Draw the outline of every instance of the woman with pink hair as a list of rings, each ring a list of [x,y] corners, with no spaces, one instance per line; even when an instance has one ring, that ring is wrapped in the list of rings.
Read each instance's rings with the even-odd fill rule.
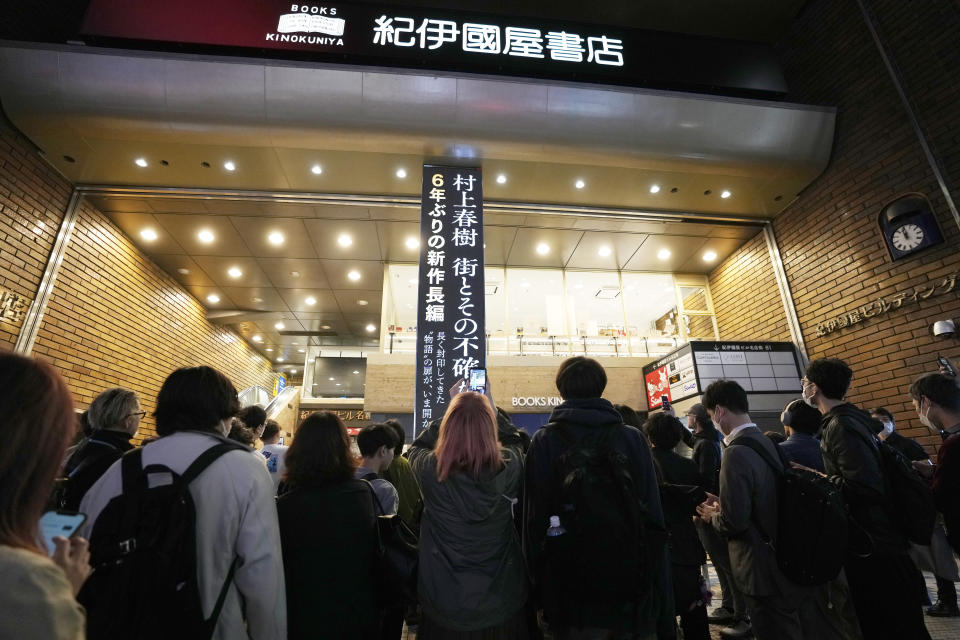
[[[513,450],[502,448],[497,438],[496,414],[486,396],[473,392],[463,392],[453,398],[442,420],[435,450],[423,457],[417,469],[423,492],[425,506],[421,528],[418,594],[424,614],[418,633],[419,640],[454,639],[459,640],[525,640],[529,637],[525,605],[528,593],[522,553],[513,518],[523,474],[522,458]]]

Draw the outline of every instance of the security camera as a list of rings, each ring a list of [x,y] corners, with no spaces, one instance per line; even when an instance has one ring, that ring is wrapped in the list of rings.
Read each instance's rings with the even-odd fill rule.
[[[945,338],[955,337],[957,330],[956,325],[953,320],[948,319],[935,322],[933,326],[933,334],[938,337]]]

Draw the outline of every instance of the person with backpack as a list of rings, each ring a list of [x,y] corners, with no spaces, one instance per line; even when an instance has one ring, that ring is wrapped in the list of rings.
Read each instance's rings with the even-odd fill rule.
[[[64,467],[63,474],[66,478],[59,489],[59,508],[71,511],[77,511],[84,495],[112,464],[126,452],[134,448],[130,440],[137,435],[141,418],[145,415],[135,391],[123,388],[113,388],[100,393],[90,405],[86,413],[91,432],[89,436],[68,459]]]
[[[626,638],[655,634],[662,613],[674,611],[667,556],[665,525],[654,464],[645,438],[638,429],[626,425],[612,404],[601,397],[607,382],[606,372],[596,360],[578,356],[564,360],[558,371],[555,384],[564,401],[552,411],[550,423],[535,433],[527,455],[524,494],[524,546],[529,568],[533,575],[537,602],[556,640]]]
[[[53,538],[55,549],[47,549],[40,536],[39,523],[53,486],[56,473],[74,430],[73,402],[64,380],[49,364],[7,352],[0,352],[0,434],[4,446],[0,450],[0,551],[0,638],[59,640],[84,640],[84,610],[74,598],[90,571],[87,541],[79,536]]]
[[[854,375],[849,366],[839,358],[821,358],[810,363],[801,382],[803,401],[821,411],[821,448],[826,475],[840,490],[846,502],[852,522],[850,546],[844,566],[858,620],[865,640],[904,638],[923,640],[930,638],[924,624],[918,570],[908,555],[907,537],[894,522],[893,513],[901,507],[894,507],[891,480],[884,464],[880,443],[875,437],[875,424],[869,414],[844,399]]]
[[[396,439],[393,458],[390,464],[383,472],[383,478],[394,486],[398,495],[398,515],[413,532],[418,533],[423,505],[423,500],[419,483],[409,461],[402,455],[405,436],[405,432],[401,423],[395,420],[388,420],[383,423],[393,429]]]
[[[273,485],[262,462],[253,457],[248,448],[225,437],[239,406],[236,389],[223,374],[207,366],[178,369],[169,375],[158,392],[155,414],[158,440],[126,454],[106,472],[85,496],[80,509],[89,516],[80,534],[90,538],[93,573],[79,596],[88,613],[88,638],[103,638],[194,638],[280,640],[287,637],[284,577]]]
[[[721,467],[719,496],[711,496],[697,508],[699,515],[727,539],[732,568],[737,585],[743,594],[755,637],[759,640],[802,640],[816,637],[809,625],[804,626],[803,616],[810,606],[811,593],[788,579],[780,569],[774,548],[778,533],[779,477],[784,467],[775,445],[750,418],[746,391],[732,380],[719,380],[710,384],[703,395],[703,404],[712,420],[724,435],[725,450]]]
[[[379,612],[375,597],[376,544],[377,540],[376,509],[369,484],[354,477],[357,461],[350,451],[350,440],[343,422],[332,412],[318,411],[305,418],[298,428],[296,437],[286,453],[286,491],[277,501],[287,594],[288,640],[312,640],[321,636],[330,640],[377,640],[380,636]]]
[[[418,593],[424,614],[416,636],[422,640],[524,640],[529,637],[527,610],[528,587],[521,547],[514,525],[514,516],[520,517],[516,505],[523,476],[523,458],[514,450],[502,447],[497,439],[497,417],[489,401],[480,393],[465,391],[454,396],[442,419],[435,448],[419,457],[415,467],[425,502],[421,530]]]

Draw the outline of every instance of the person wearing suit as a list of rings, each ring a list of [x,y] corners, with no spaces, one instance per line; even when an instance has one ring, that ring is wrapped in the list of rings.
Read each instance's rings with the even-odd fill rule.
[[[740,385],[730,380],[717,380],[708,387],[703,397],[703,403],[711,418],[724,435],[725,448],[721,465],[719,498],[711,494],[698,508],[699,515],[729,540],[729,553],[735,581],[743,594],[757,640],[799,640],[816,637],[810,629],[805,633],[802,617],[810,610],[811,592],[794,584],[779,571],[774,551],[763,539],[755,523],[759,522],[768,539],[776,539],[778,497],[776,491],[777,479],[773,469],[757,453],[747,446],[736,446],[741,439],[751,439],[760,444],[773,460],[780,460],[773,442],[750,420],[747,394]]]

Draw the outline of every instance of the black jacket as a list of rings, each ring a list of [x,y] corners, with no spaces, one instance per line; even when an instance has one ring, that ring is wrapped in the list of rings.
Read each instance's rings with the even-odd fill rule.
[[[663,513],[653,461],[647,442],[638,429],[623,424],[622,418],[610,402],[601,398],[568,400],[553,410],[550,421],[570,426],[575,435],[600,427],[618,428],[617,450],[626,455],[634,466],[634,476],[640,486],[640,495],[655,525],[664,528]],[[536,574],[554,500],[559,490],[557,472],[558,461],[568,447],[566,440],[548,425],[534,435],[527,455],[524,494],[524,548],[528,565],[536,583]],[[607,629],[630,630],[647,634],[652,631],[663,611],[674,612],[666,551],[664,547],[650,570],[654,584],[651,594],[643,604],[646,609],[638,616],[632,616],[622,603],[610,602],[605,606],[583,607],[579,614],[585,626]]]
[[[376,530],[374,500],[370,485],[363,480],[350,480],[319,488],[294,487],[278,499],[277,506],[286,585],[288,636],[290,640],[311,639],[319,637],[353,640],[370,637],[379,627],[378,612],[374,599],[374,583]]]
[[[654,448],[652,452],[659,474],[662,503],[667,528],[670,534],[671,561],[673,564],[699,566],[705,563],[706,556],[692,519],[696,512],[696,507],[706,499],[702,477],[694,462],[672,451]]]
[[[847,503],[851,517],[859,526],[852,531],[851,551],[863,553],[869,551],[879,555],[905,552],[908,547],[906,538],[894,525],[888,512],[891,505],[881,464],[878,444],[873,427],[874,420],[868,413],[849,403],[838,406],[823,415],[821,421],[822,430],[821,447],[826,473],[831,481],[839,488]],[[861,528],[866,535],[865,541],[858,535]]]
[[[719,478],[722,453],[722,434],[712,425],[694,434],[695,441],[693,447],[692,457],[703,480],[703,489],[715,495],[719,494]]]
[[[115,462],[121,458],[124,453],[134,448],[130,441],[131,436],[125,432],[102,429],[94,432],[68,459],[64,467],[64,474],[68,479],[62,490],[61,508],[70,511],[78,511],[82,499],[86,493],[107,470]]]
[[[896,449],[906,456],[908,460],[915,461],[923,461],[929,459],[929,455],[923,447],[913,439],[905,437],[894,431],[886,438],[885,442],[892,447]]]

